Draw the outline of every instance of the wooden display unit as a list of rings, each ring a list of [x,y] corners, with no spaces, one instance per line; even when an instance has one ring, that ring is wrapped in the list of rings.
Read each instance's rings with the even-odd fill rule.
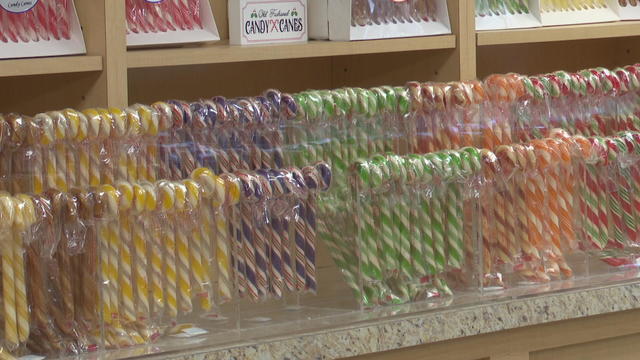
[[[188,100],[219,95],[230,97],[257,95],[269,87],[288,92],[346,86],[366,87],[385,84],[400,85],[410,80],[429,81],[469,80],[496,72],[519,72],[531,74],[561,69],[572,70],[594,66],[617,66],[640,61],[640,21],[501,31],[475,32],[474,0],[448,0],[453,34],[429,37],[349,42],[312,41],[308,43],[250,47],[228,45],[227,0],[210,0],[223,41],[209,44],[178,47],[127,50],[125,31],[125,2],[121,0],[75,0],[87,44],[87,56],[6,60],[0,61],[0,111],[33,114],[38,112],[69,107],[79,108],[101,106],[123,107],[133,103],[150,103],[157,100],[175,98]],[[413,349],[387,357],[383,354],[369,359],[411,359],[429,356],[451,359],[455,356],[441,344],[422,349]],[[319,275],[321,284],[343,284],[332,280],[340,276],[324,249],[319,249]],[[531,331],[532,337],[545,328],[555,334],[578,330],[584,326],[610,324],[602,319],[593,323],[577,323],[557,328],[549,327]],[[571,342],[542,344],[524,349],[528,352],[596,340],[594,336]],[[461,340],[459,346],[486,349],[487,341]],[[473,360],[492,355],[475,349],[468,357],[461,356],[454,358]],[[326,289],[319,296],[337,296],[342,288]],[[502,339],[520,339],[521,331],[515,330]],[[494,359],[524,359],[529,357],[517,354]],[[615,341],[626,343],[637,342],[637,338],[621,338]],[[534,359],[554,358],[541,353],[530,357]],[[630,321],[636,321],[639,313],[633,313]],[[612,325],[612,331],[620,328]],[[617,335],[628,336],[631,332]]]
[[[6,60],[0,62],[0,87],[4,89],[0,102],[1,111],[32,114],[42,111],[67,107],[114,106],[172,98],[194,99],[216,95],[231,97],[257,94],[268,88],[277,88],[290,93],[310,88],[334,88],[342,86],[370,86],[384,84],[399,85],[409,80],[449,81],[482,77],[494,72],[514,71],[530,74],[560,69],[573,70],[590,66],[615,66],[640,60],[640,21],[635,21],[540,28],[476,32],[473,1],[448,0],[453,34],[429,37],[349,42],[312,41],[308,43],[250,47],[232,46],[228,44],[227,0],[210,0],[223,41],[206,44],[178,47],[126,50],[124,2],[103,0],[76,0],[77,7],[87,44],[87,55],[83,56]]]

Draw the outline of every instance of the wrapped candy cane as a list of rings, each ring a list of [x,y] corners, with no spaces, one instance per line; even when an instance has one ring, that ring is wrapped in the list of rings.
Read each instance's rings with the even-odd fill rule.
[[[144,0],[127,0],[126,5],[126,10],[127,28],[130,33],[162,33],[181,30],[186,31],[194,30],[199,28],[202,29],[203,25],[200,13],[200,0],[164,0],[151,2]]]

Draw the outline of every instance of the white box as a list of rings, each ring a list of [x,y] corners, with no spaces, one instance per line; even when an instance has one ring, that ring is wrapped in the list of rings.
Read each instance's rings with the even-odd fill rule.
[[[310,10],[310,38],[317,39],[326,39],[342,41],[410,37],[450,34],[451,28],[446,0],[437,0],[437,7],[436,16],[439,21],[420,22],[358,26],[352,26],[352,0],[310,0],[314,2]]]
[[[329,40],[328,0],[311,0],[309,4],[309,14],[308,18],[309,28],[309,37],[313,39],[324,40]]]
[[[236,45],[253,45],[258,44],[281,43],[304,42],[308,40],[307,10],[307,0],[230,0],[228,7],[230,43]]]
[[[82,30],[80,25],[75,7],[74,1],[72,0],[68,3],[71,8],[70,19],[70,39],[66,39],[32,42],[25,43],[21,42],[15,43],[10,41],[6,43],[0,42],[0,59],[15,58],[38,57],[70,55],[85,54],[86,50]],[[6,11],[1,7],[0,11]]]
[[[613,9],[606,7],[607,8],[567,11],[554,11],[546,12],[541,10],[541,20],[543,26],[551,26],[564,25],[581,24],[605,22],[618,21],[620,19]]]
[[[528,0],[529,10],[530,10],[528,14],[517,14],[495,15],[475,16],[476,24],[476,30],[498,30],[505,29],[528,28],[542,27],[540,12],[539,0]]]
[[[203,29],[183,30],[171,31],[152,33],[153,32],[145,33],[133,33],[131,32],[127,34],[127,46],[131,47],[138,46],[161,45],[215,41],[220,40],[219,34],[209,0],[200,0],[200,13]]]
[[[621,20],[640,20],[640,1],[637,6],[632,6],[628,5],[625,7],[620,6],[618,0],[608,0],[609,5],[616,13]]]

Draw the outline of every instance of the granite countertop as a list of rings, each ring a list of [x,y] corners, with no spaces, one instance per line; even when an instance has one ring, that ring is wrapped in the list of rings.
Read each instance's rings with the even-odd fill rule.
[[[381,309],[377,311],[360,312],[346,324],[319,330],[309,330],[286,336],[255,338],[251,341],[231,340],[225,346],[202,347],[188,351],[174,351],[143,355],[147,359],[207,360],[223,360],[320,359],[335,359],[391,350],[482,334],[557,321],[566,320],[640,308],[640,281],[636,279],[612,285],[598,285],[588,284],[568,290],[560,288],[544,289],[537,293],[527,293],[512,295],[506,299],[487,299],[480,304],[461,303],[438,309],[420,309],[413,305],[391,309]]]

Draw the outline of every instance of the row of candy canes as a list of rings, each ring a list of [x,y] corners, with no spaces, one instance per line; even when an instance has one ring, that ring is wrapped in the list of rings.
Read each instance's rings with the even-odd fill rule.
[[[475,10],[477,16],[491,16],[512,14],[510,15],[519,14],[528,14],[530,11],[528,0],[475,0]]]
[[[406,85],[412,103],[406,127],[413,130],[406,132],[410,143],[415,143],[411,151],[422,153],[471,146],[493,149],[497,146],[547,136],[551,129],[563,128],[573,134],[607,136],[626,130],[634,131],[638,128],[639,88],[638,65],[610,70],[602,68],[588,69],[575,73],[561,71],[537,76],[526,76],[515,74],[491,75],[482,82],[477,81],[446,83],[422,83],[411,82]]]
[[[575,273],[567,259],[577,253],[586,253],[613,266],[630,265],[636,260],[640,198],[638,179],[638,133],[628,132],[612,137],[596,137],[570,136],[565,130],[555,129],[545,138],[525,143],[498,146],[495,152],[468,147],[460,150],[410,156],[382,155],[354,163],[350,176],[356,208],[356,253],[360,254],[359,267],[363,283],[361,299],[366,306],[405,302],[448,291],[447,279],[473,281],[475,254],[481,253],[482,287],[506,287],[524,283],[544,283],[553,279],[572,278]],[[461,189],[476,185],[480,211],[475,214],[468,195]],[[345,246],[331,251],[346,252],[355,250]],[[477,231],[481,236],[477,249],[473,234]],[[348,273],[355,270],[342,265],[342,271]],[[474,229],[474,217],[478,217],[479,229]],[[428,281],[436,292],[429,292]]]
[[[352,7],[352,26],[365,26],[404,23],[414,23],[436,21],[436,16],[438,4],[437,0],[411,0],[399,2],[380,0],[354,0],[351,5]]]
[[[403,153],[409,150],[420,153],[470,146],[493,148],[498,145],[542,136],[551,129],[559,126],[583,135],[608,135],[616,131],[637,129],[638,67],[630,66],[612,71],[592,69],[573,74],[561,72],[533,77],[520,76],[515,74],[492,76],[481,82],[407,84],[406,88],[343,89],[305,92],[291,96],[272,91],[260,97],[231,100],[216,98],[189,103],[178,101],[160,102],[151,106],[135,105],[126,109],[91,109],[80,112],[68,110],[39,114],[34,119],[10,114],[0,121],[11,155],[3,157],[5,179],[13,167],[23,176],[33,172],[32,180],[36,193],[49,187],[65,190],[76,185],[110,183],[115,179],[154,181],[158,178],[180,179],[189,174],[195,166],[207,166],[219,173],[238,169],[279,168],[286,162],[294,165],[331,158],[343,165],[370,154],[392,151]],[[605,110],[588,110],[588,104],[608,103]],[[411,117],[404,116],[408,111],[406,95],[411,94]],[[35,167],[19,166],[32,159]],[[512,111],[514,106],[524,107],[527,111]],[[559,115],[578,114],[571,119]],[[614,116],[611,112],[627,115]]]
[[[594,9],[605,8],[608,6],[605,0],[542,0],[540,5],[542,11],[550,12],[551,11],[574,11]]]
[[[200,0],[162,0],[158,1],[136,0],[126,0],[126,6],[127,28],[128,33],[162,33],[172,31],[186,31],[203,28],[200,10]]]
[[[2,318],[4,323],[3,334],[3,353],[18,351],[28,342],[31,331],[30,317],[27,293],[26,270],[26,264],[24,254],[24,245],[30,241],[28,230],[35,220],[35,211],[32,203],[28,197],[20,196],[12,196],[3,192],[0,196],[0,208],[2,219],[2,226],[3,230],[2,237],[3,244],[1,257],[2,265],[2,290],[3,304]]]
[[[263,170],[217,176],[208,168],[197,168],[190,178],[179,181],[138,182],[118,181],[114,184],[62,192],[52,190],[36,195],[0,195],[6,245],[2,253],[3,297],[3,351],[18,355],[28,348],[31,352],[50,355],[61,355],[95,350],[103,344],[108,348],[120,348],[153,341],[162,333],[170,330],[179,318],[195,311],[210,313],[216,311],[215,304],[246,296],[255,301],[272,296],[280,299],[286,292],[316,291],[316,197],[331,186],[331,168],[325,162],[299,169]]]
[[[21,42],[26,43],[43,41],[66,40],[70,39],[71,35],[70,29],[71,5],[68,0],[40,0],[29,10],[19,13],[12,12],[0,7],[0,42],[6,43],[10,42],[17,43]]]
[[[257,302],[271,297],[280,298],[286,293],[317,291],[316,261],[317,243],[317,208],[316,204],[317,192],[326,191],[331,184],[332,178],[331,168],[325,163],[319,163],[314,166],[308,166],[301,169],[289,168],[278,170],[265,169],[254,172],[242,171],[224,175],[225,180],[240,184],[240,205],[229,214],[231,224],[230,231],[236,235],[228,245],[233,249],[234,270],[238,285],[238,295]]]
[[[331,256],[341,269],[347,283],[357,294],[359,299],[362,295],[358,281],[357,257],[354,255],[356,230],[352,221],[344,217],[344,213],[352,212],[353,206],[350,200],[350,188],[347,178],[347,166],[360,158],[364,158],[387,152],[406,153],[407,146],[404,126],[399,114],[405,114],[408,110],[408,95],[403,87],[379,87],[374,89],[346,88],[332,90],[308,91],[292,95],[286,94],[277,95],[273,90],[268,93],[268,97],[274,99],[273,104],[279,104],[283,139],[283,152],[286,163],[296,165],[322,160],[332,165],[335,174],[331,191],[322,194],[318,200],[318,235],[329,247]]]
[[[360,269],[363,279],[363,291],[361,299],[366,306],[413,301],[441,295],[451,295],[451,289],[447,282],[448,273],[456,281],[471,282],[475,250],[471,218],[473,211],[471,192],[463,191],[464,187],[477,185],[482,168],[482,155],[479,149],[468,147],[457,151],[447,151],[423,155],[378,155],[369,160],[355,162],[350,173],[356,207],[357,246],[360,257]]]

